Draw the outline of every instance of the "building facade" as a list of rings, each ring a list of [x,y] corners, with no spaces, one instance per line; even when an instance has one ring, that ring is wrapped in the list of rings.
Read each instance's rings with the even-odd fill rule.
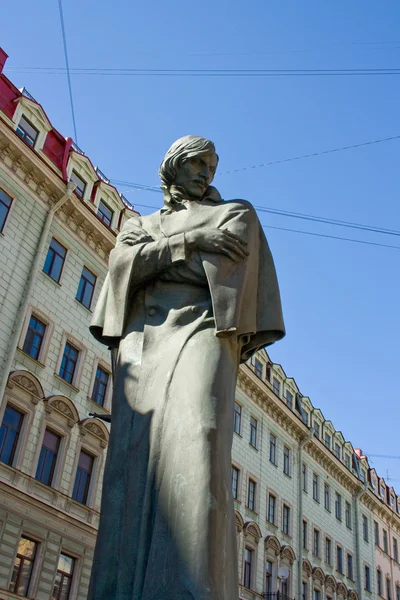
[[[0,487],[0,600],[28,597],[40,600],[86,600],[99,514],[102,478],[109,431],[103,420],[89,417],[92,412],[109,415],[112,387],[109,351],[90,336],[87,328],[107,270],[108,257],[120,228],[134,210],[77,146],[54,129],[42,107],[24,90],[20,91],[1,73],[7,56],[0,50]],[[380,598],[400,600],[400,567],[397,556],[400,537],[400,498],[368,465],[368,461],[299,390],[294,380],[287,377],[280,365],[273,364],[265,351],[261,351],[239,370],[234,418],[234,438],[232,454],[232,487],[236,515],[240,599],[248,600],[287,598],[306,600],[366,600]]]
[[[108,257],[119,229],[132,212],[125,200],[81,151],[53,128],[43,109],[25,90],[20,91],[1,73],[0,87],[0,391],[0,598],[7,600],[21,596],[40,599],[86,599],[98,522],[103,468],[109,433],[103,420],[89,418],[89,413],[109,413],[112,386],[109,352],[88,333],[91,314],[106,274]],[[0,50],[0,74],[6,58]]]

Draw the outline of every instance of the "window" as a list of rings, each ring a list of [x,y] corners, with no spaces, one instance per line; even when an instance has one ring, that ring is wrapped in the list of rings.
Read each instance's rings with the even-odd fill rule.
[[[319,476],[315,473],[313,473],[313,499],[318,502],[319,502]]]
[[[12,466],[23,420],[23,414],[7,404],[4,414],[3,420],[0,431],[0,461],[8,465]]]
[[[37,549],[37,543],[25,537],[21,537],[19,544],[9,587],[9,591],[21,596],[27,597],[35,558]]]
[[[346,527],[350,529],[352,528],[351,511],[351,507],[350,503],[346,501],[345,506],[345,519]]]
[[[250,479],[249,478],[248,488],[248,492],[247,507],[254,512],[255,512],[256,504],[256,482]]]
[[[379,596],[382,596],[382,574],[380,570],[381,569],[377,569],[377,591]]]
[[[280,383],[274,376],[272,380],[272,385],[274,393],[279,396],[280,396]]]
[[[45,333],[46,329],[46,324],[39,320],[36,316],[32,314],[30,318],[29,324],[25,339],[22,350],[27,354],[36,360],[38,360],[42,346]]]
[[[252,571],[254,551],[250,548],[246,546],[244,554],[244,575],[243,584],[245,588],[251,589],[252,577]]]
[[[324,506],[326,510],[330,511],[330,487],[326,482],[324,485]]]
[[[22,116],[17,127],[16,132],[19,136],[23,139],[32,147],[34,146],[38,136],[38,130],[23,116]]]
[[[59,372],[59,376],[67,382],[72,383],[73,382],[79,355],[79,350],[78,350],[68,342],[66,342]]]
[[[302,481],[303,491],[306,492],[307,492],[308,487],[308,483],[307,478],[308,480],[307,473],[307,467],[305,463],[303,463],[302,466]]]
[[[85,505],[87,501],[93,467],[94,459],[91,455],[82,450],[81,450],[79,458],[78,466],[72,495],[72,499]]]
[[[290,507],[284,504],[283,507],[283,525],[282,529],[284,534],[289,535],[290,533]]]
[[[398,562],[398,543],[396,538],[393,538],[393,557],[396,562]]]
[[[370,592],[371,590],[370,574],[370,570],[369,566],[365,566],[364,575],[364,586],[366,590]]]
[[[364,515],[362,516],[363,528],[363,539],[367,542],[369,541],[368,528],[368,520],[366,516]]]
[[[374,527],[375,543],[378,547],[380,543],[379,529],[379,526],[377,522],[374,521]]]
[[[386,580],[386,596],[387,600],[391,600],[391,581],[388,577]]]
[[[102,368],[101,366],[97,366],[96,374],[93,389],[91,398],[93,401],[101,406],[105,406],[104,405],[109,379],[109,373]]]
[[[313,424],[314,432],[315,437],[320,438],[320,426],[318,422],[316,421],[315,420]]]
[[[366,472],[363,470],[361,470],[360,473],[360,477],[362,482],[365,483],[366,479]],[[348,468],[350,469],[350,465]]]
[[[331,446],[331,436],[327,433],[325,433],[324,440],[325,445],[329,450]]]
[[[321,591],[317,589],[314,589],[313,596],[313,600],[321,600]]]
[[[383,529],[383,548],[386,553],[388,553],[388,536],[387,531]]]
[[[47,275],[57,282],[59,282],[64,264],[67,251],[58,241],[52,238],[48,251],[44,265],[43,270]]]
[[[293,397],[292,393],[287,390],[285,395],[286,401],[286,405],[287,403],[288,408],[292,410],[293,408]]]
[[[254,361],[255,372],[256,374],[259,378],[262,378],[263,373],[262,369],[262,365],[260,361],[256,359]]]
[[[343,573],[343,549],[339,546],[337,546],[337,570],[341,573]]]
[[[239,475],[239,471],[236,467],[232,466],[232,472],[231,476],[232,480],[232,491],[233,497],[234,499],[238,499],[238,493]]]
[[[303,548],[306,549],[308,548],[308,524],[306,520],[303,520],[302,525],[303,529],[302,530],[303,544]]]
[[[76,184],[75,193],[78,197],[83,198],[86,186],[86,182],[73,170],[71,174],[70,181]]]
[[[236,402],[235,401],[234,408],[234,431],[240,435],[241,431],[241,427],[242,407]]]
[[[350,462],[350,456],[347,454],[345,454],[345,460],[344,458],[345,462],[346,468],[350,470],[351,467]]]
[[[319,530],[315,529],[314,528],[313,535],[313,553],[315,556],[319,556],[320,549],[319,544],[320,546],[320,534]]]
[[[2,232],[10,210],[12,202],[12,198],[6,192],[0,188],[0,232]]]
[[[286,475],[290,475],[290,450],[288,447],[284,446],[283,457],[283,471]]]
[[[266,587],[265,592],[267,595],[272,593],[272,573],[273,565],[270,561],[266,561]]]
[[[75,561],[73,558],[61,553],[59,557],[56,575],[54,583],[53,592],[50,600],[68,600],[70,597],[70,593]]]
[[[335,443],[334,446],[334,453],[337,458],[340,459],[340,447],[338,443]]]
[[[51,486],[53,481],[54,472],[58,454],[61,438],[46,428],[44,436],[35,478],[39,481],[46,485]]]
[[[276,453],[277,441],[276,437],[272,434],[270,434],[270,438],[269,455],[269,459],[272,463],[276,465]]]
[[[100,201],[97,214],[100,218],[106,225],[110,227],[112,222],[113,215],[113,211],[102,201]]]
[[[269,494],[268,501],[268,516],[267,518],[269,523],[274,524],[275,524],[275,518],[276,502],[276,498],[273,494]]]
[[[325,542],[325,562],[329,565],[333,564],[332,563],[332,542],[330,538],[326,537]]]
[[[253,447],[257,448],[257,421],[254,417],[250,417],[250,443]]]
[[[307,582],[302,582],[302,600],[308,600],[308,586]]]
[[[352,580],[353,580],[353,558],[351,554],[347,554],[347,577]]]
[[[97,277],[88,269],[84,266],[81,276],[76,297],[77,300],[87,308],[90,309]]]
[[[382,498],[384,498],[385,494],[385,488],[380,481],[379,486],[379,493]]]
[[[342,499],[340,494],[336,492],[335,507],[335,515],[337,519],[341,521],[342,519]]]

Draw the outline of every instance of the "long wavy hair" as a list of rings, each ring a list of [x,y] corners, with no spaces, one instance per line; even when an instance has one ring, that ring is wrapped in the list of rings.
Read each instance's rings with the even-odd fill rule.
[[[174,184],[179,166],[186,160],[199,155],[212,152],[217,156],[213,142],[202,137],[191,135],[187,135],[174,142],[167,152],[159,168],[159,173],[162,183],[162,187],[170,188],[171,185]]]

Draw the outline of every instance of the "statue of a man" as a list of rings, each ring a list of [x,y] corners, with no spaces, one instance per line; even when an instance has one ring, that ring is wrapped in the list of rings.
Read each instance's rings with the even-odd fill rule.
[[[274,265],[261,225],[251,204],[242,200],[223,201],[215,188],[210,186],[219,160],[213,143],[198,136],[187,136],[175,142],[166,154],[159,171],[164,195],[164,208],[148,216],[131,218],[124,226],[110,255],[109,272],[96,308],[91,329],[96,338],[114,349],[115,360],[111,433],[104,478],[100,524],[90,585],[89,600],[236,600],[238,596],[236,533],[231,483],[231,452],[236,379],[239,363],[248,359],[259,348],[271,344],[285,335],[280,298]]]

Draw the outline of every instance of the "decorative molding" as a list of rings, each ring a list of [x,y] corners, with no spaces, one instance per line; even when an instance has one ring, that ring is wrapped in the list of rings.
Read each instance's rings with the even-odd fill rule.
[[[325,575],[323,571],[320,567],[315,567],[312,571],[312,578],[315,582],[315,580],[319,580],[322,586],[324,584],[325,580]]]
[[[245,524],[243,528],[244,533],[245,537],[252,536],[254,539],[257,545],[262,537],[262,534],[258,524],[253,521],[250,521]]]
[[[244,524],[244,520],[242,516],[239,511],[235,510],[235,519],[237,532],[239,532],[239,533],[243,530]]]
[[[68,427],[72,428],[75,424],[79,422],[79,414],[75,406],[71,400],[65,396],[56,395],[58,396],[52,396],[46,399],[45,398],[46,413],[51,414],[55,410],[59,414],[63,416],[67,421]]]
[[[80,422],[80,432],[82,436],[86,436],[88,432],[99,442],[100,446],[104,449],[107,447],[109,439],[109,432],[107,428],[102,421],[96,418],[89,418]]]
[[[276,555],[279,555],[281,550],[281,546],[279,541],[277,537],[273,535],[270,535],[265,538],[264,546],[265,544],[265,550],[270,549],[274,551]]]
[[[289,560],[291,565],[292,564],[294,563],[296,559],[296,555],[294,551],[291,546],[287,545],[283,545],[285,546],[282,546],[280,554],[281,554],[281,558],[285,558]]]
[[[28,371],[22,370],[14,371],[9,375],[7,386],[9,389],[13,389],[15,385],[19,387],[30,394],[31,398],[31,402],[36,405],[39,401],[44,398],[44,394],[43,389],[38,379],[32,374]]]

